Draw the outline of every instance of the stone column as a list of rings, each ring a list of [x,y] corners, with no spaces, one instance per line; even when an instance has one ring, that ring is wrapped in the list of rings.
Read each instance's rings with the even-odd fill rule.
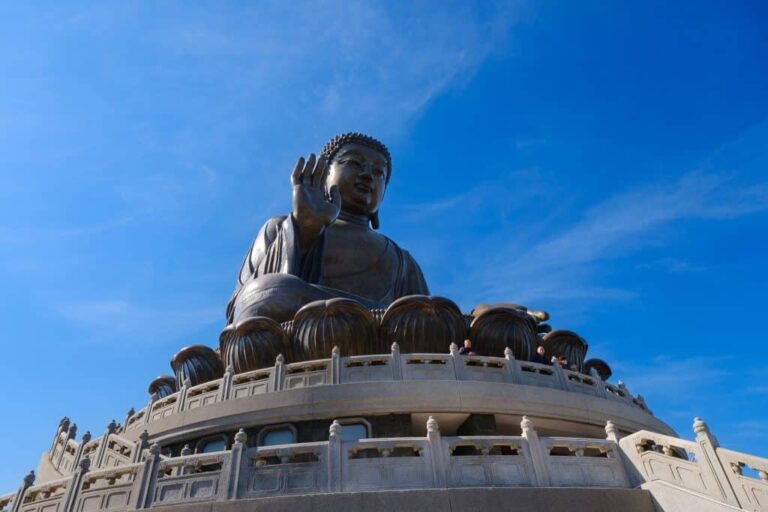
[[[512,350],[507,346],[504,351],[504,356],[507,362],[507,371],[508,377],[510,382],[516,384],[521,381],[520,376],[520,368],[518,363],[515,358]]]
[[[696,441],[701,455],[701,459],[698,463],[704,473],[708,473],[712,478],[720,495],[719,498],[723,501],[733,506],[740,507],[738,500],[716,451],[719,446],[717,439],[711,433],[706,423],[696,416],[693,425],[693,429],[696,435]]]
[[[328,492],[341,492],[342,488],[342,480],[343,476],[342,471],[343,458],[341,437],[342,425],[335,419],[329,429],[329,438],[327,450],[327,464],[328,486]]]
[[[549,455],[544,453],[540,444],[539,439],[532,422],[527,416],[523,416],[521,423],[522,436],[527,442],[531,458],[534,471],[534,485],[538,487],[549,487],[551,484],[546,458]]]
[[[430,416],[426,424],[427,428],[427,438],[431,458],[433,479],[433,487],[444,488],[447,486],[446,481],[446,474],[443,453],[443,448],[438,423],[433,416]]]

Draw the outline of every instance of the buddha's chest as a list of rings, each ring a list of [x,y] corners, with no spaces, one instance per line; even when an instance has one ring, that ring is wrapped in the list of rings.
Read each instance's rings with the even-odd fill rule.
[[[369,230],[361,230],[338,227],[331,225],[326,232],[323,259],[323,283],[328,286],[342,290],[374,300],[387,300],[396,279],[398,260],[396,249],[387,238]]]

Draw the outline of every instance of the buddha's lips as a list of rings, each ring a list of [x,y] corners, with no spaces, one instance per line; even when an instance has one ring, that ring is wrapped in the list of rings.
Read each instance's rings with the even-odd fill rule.
[[[371,193],[373,190],[371,186],[361,183],[356,183],[354,186],[356,189],[367,193]]]

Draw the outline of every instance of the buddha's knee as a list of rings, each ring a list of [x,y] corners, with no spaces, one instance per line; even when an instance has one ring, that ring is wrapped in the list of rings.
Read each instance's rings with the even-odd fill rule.
[[[265,316],[280,322],[291,320],[297,310],[309,302],[326,298],[322,290],[291,274],[267,274],[256,278],[244,285],[235,302],[234,309],[233,321],[238,322],[244,319],[256,316]]]

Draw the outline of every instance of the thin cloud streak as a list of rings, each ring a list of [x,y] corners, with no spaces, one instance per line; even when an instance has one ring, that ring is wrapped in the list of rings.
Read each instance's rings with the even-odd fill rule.
[[[573,298],[606,299],[605,290],[595,283],[598,266],[601,261],[619,258],[639,249],[647,242],[646,238],[660,228],[674,222],[695,219],[730,219],[768,210],[768,186],[762,184],[743,186],[735,184],[731,176],[712,173],[692,172],[685,175],[676,182],[644,186],[610,198],[587,211],[580,219],[564,231],[538,241],[528,250],[520,251],[521,243],[508,244],[482,264],[475,266],[481,270],[473,272],[467,281],[474,284],[472,292],[464,299],[471,301],[508,301],[510,290],[522,291],[522,298],[514,299],[529,302],[549,302]],[[632,296],[631,292],[619,293],[610,293],[616,298]]]

